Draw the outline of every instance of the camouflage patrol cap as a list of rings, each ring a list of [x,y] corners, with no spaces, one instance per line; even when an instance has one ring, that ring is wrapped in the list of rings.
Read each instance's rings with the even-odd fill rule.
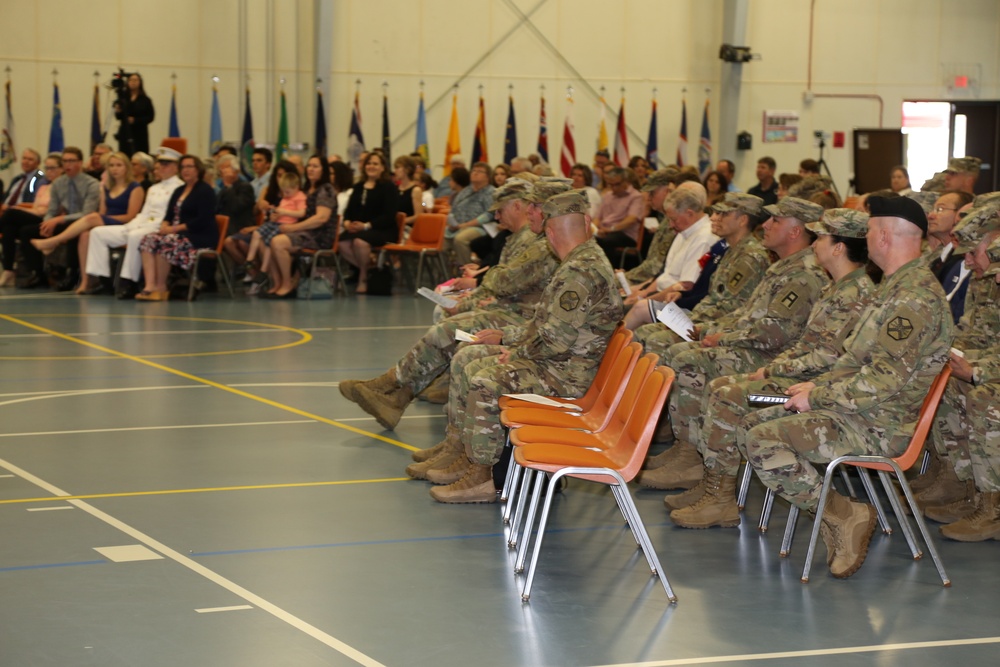
[[[532,184],[536,183],[540,178],[540,177],[532,172],[528,171],[524,171],[517,174],[510,178],[515,178],[520,179]]]
[[[731,211],[737,211],[752,216],[760,216],[763,212],[763,200],[756,196],[744,193],[738,193],[731,192],[726,193],[724,201],[718,203],[712,206],[713,210],[720,213],[727,213]]]
[[[928,192],[939,193],[943,192],[947,189],[945,181],[945,172],[936,172],[932,178],[926,180],[921,187],[920,190],[924,192]]]
[[[933,209],[937,200],[940,196],[940,193],[933,191],[914,191],[904,195],[904,196],[917,202],[924,211],[925,215],[929,215]]]
[[[958,223],[952,231],[952,235],[955,242],[954,253],[960,255],[972,252],[989,233],[1000,230],[1000,201],[976,207],[969,210],[967,215]]]
[[[583,189],[576,189],[562,192],[554,195],[547,199],[542,207],[543,217],[547,219],[575,213],[584,214],[589,214],[590,208],[590,203],[588,197]]]
[[[984,275],[995,275],[1000,273],[1000,235],[997,238],[993,240],[987,248],[986,255],[990,262],[990,265]]]
[[[530,194],[533,188],[532,184],[519,178],[514,178],[505,182],[504,185],[494,191],[494,201],[488,210],[492,212],[499,210],[509,201],[524,199]]]
[[[781,200],[776,204],[763,207],[764,211],[774,217],[793,217],[804,223],[808,223],[818,221],[821,217],[824,211],[823,207],[818,204],[795,197],[790,196]]]
[[[843,208],[833,208],[825,211],[821,220],[804,225],[807,229],[819,235],[831,235],[850,238],[865,238],[867,234],[869,215],[864,212],[853,209]]]
[[[566,192],[572,189],[572,181],[569,179],[550,177],[543,177],[533,184],[532,190],[529,194],[525,196],[526,201],[535,204],[543,204],[550,198],[555,195]]]
[[[957,174],[961,173],[970,174],[978,176],[980,172],[981,160],[976,157],[968,156],[960,158],[953,158],[949,160],[948,167],[944,172],[946,174]]]
[[[1000,205],[1000,192],[992,192],[981,194],[975,197],[973,203],[973,208],[990,205]]]
[[[653,172],[647,176],[646,182],[642,187],[642,192],[651,192],[668,185],[672,182],[674,177],[679,173],[679,169],[665,168]]]
[[[829,177],[821,175],[812,175],[804,178],[799,182],[791,186],[788,192],[789,196],[807,200],[815,195],[832,189],[833,185],[832,181]]]

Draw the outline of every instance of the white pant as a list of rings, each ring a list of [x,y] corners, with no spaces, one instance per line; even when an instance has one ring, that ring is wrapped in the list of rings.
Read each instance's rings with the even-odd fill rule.
[[[90,238],[87,255],[86,273],[93,276],[110,277],[110,248],[126,247],[120,274],[122,278],[138,282],[142,269],[141,257],[139,245],[145,236],[158,230],[160,225],[159,221],[140,223],[132,221],[124,225],[108,225],[96,227],[90,230]]]

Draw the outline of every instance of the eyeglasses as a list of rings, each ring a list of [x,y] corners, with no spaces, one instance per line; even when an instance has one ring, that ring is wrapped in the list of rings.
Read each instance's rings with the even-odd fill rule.
[[[81,162],[81,160],[76,158],[63,158],[63,162],[64,164],[71,163]]]
[[[60,168],[60,166],[58,165],[45,165],[43,169],[47,171],[50,170],[55,170]]]
[[[955,208],[950,208],[942,206],[938,206],[933,209],[934,213],[938,214],[942,213],[946,211],[957,211],[957,209]]]

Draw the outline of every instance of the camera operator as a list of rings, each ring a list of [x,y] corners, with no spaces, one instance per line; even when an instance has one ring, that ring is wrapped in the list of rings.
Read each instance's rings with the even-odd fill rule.
[[[141,76],[137,73],[129,73],[119,70],[110,83],[117,93],[117,99],[114,105],[115,116],[121,123],[116,137],[119,141],[120,151],[130,156],[137,152],[149,152],[148,126],[154,119],[154,110],[152,102],[145,92]]]

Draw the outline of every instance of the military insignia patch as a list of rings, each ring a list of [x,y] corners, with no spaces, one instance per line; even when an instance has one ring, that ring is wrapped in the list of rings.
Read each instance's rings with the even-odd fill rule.
[[[790,292],[780,301],[786,308],[791,309],[794,304],[799,298],[796,292]]]
[[[905,340],[911,335],[913,328],[911,321],[903,317],[898,316],[887,324],[886,331],[890,338],[897,341]]]
[[[729,286],[733,288],[737,287],[744,277],[741,272],[734,273],[729,282]]]
[[[579,306],[580,298],[576,291],[567,291],[562,294],[559,300],[559,304],[562,309],[566,311],[573,311]]]

